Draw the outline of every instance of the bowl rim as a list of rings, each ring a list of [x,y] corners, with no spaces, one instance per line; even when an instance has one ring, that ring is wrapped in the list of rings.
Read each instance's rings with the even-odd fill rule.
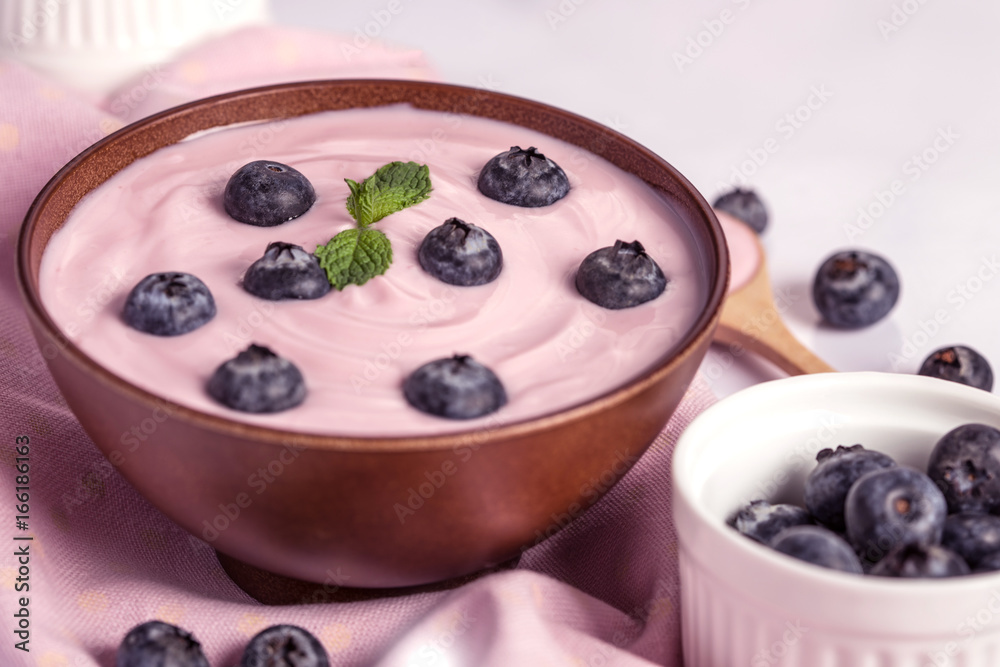
[[[957,401],[995,412],[997,416],[995,427],[1000,428],[1000,396],[958,383],[919,375],[876,371],[856,371],[805,375],[777,379],[746,388],[726,397],[697,416],[680,436],[674,451],[670,473],[674,492],[673,515],[678,527],[678,538],[681,548],[685,548],[684,519],[678,513],[689,512],[698,529],[708,531],[713,541],[722,544],[749,563],[776,572],[787,573],[789,587],[812,586],[846,595],[883,597],[903,602],[928,604],[937,596],[969,595],[1000,587],[1000,571],[939,579],[912,579],[850,574],[805,563],[784,555],[742,536],[699,503],[697,489],[690,473],[695,466],[704,437],[714,424],[724,423],[755,406],[759,411],[766,404],[790,395],[815,395],[864,387],[869,392],[905,391],[944,401]],[[711,566],[700,565],[712,572]]]
[[[33,201],[21,225],[16,250],[16,282],[31,323],[55,344],[56,352],[86,373],[150,408],[167,409],[170,415],[217,433],[256,442],[343,451],[378,452],[443,450],[543,432],[620,404],[664,379],[715,329],[730,280],[730,259],[723,232],[708,202],[681,173],[650,149],[606,126],[564,109],[518,96],[459,85],[424,81],[387,79],[333,79],[281,83],[233,91],[184,103],[138,120],[97,141],[69,161],[43,187]],[[44,212],[73,173],[126,138],[156,136],[156,148],[132,155],[92,188],[74,198],[73,204],[126,166],[157,149],[181,141],[195,132],[250,122],[266,122],[327,110],[334,107],[303,108],[303,103],[282,115],[253,116],[253,101],[268,96],[312,95],[321,106],[320,97],[359,86],[394,91],[410,99],[341,108],[365,108],[400,103],[442,111],[432,106],[422,106],[420,94],[436,90],[470,96],[488,102],[463,113],[489,119],[489,101],[557,116],[568,125],[607,137],[660,169],[689,198],[694,218],[707,224],[700,242],[705,258],[715,262],[715,272],[707,265],[710,281],[705,306],[689,328],[656,365],[626,384],[570,408],[507,424],[487,425],[439,435],[391,436],[343,436],[294,431],[240,422],[175,403],[120,378],[88,356],[65,335],[45,309],[38,292],[38,279],[31,271],[34,236]],[[182,122],[220,107],[235,108],[246,107],[251,118],[238,121],[219,119],[192,131],[177,132]],[[561,135],[556,138],[598,155],[592,147]],[[664,189],[633,173],[665,198],[671,199]]]

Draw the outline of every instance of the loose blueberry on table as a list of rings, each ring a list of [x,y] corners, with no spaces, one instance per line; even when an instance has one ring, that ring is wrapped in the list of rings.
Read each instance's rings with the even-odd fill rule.
[[[278,356],[267,347],[251,344],[248,348],[218,367],[208,382],[207,391],[215,400],[233,409],[250,413],[274,413],[297,406],[304,400],[307,392],[303,377],[299,369],[291,362]]]
[[[292,167],[275,161],[260,160],[248,163],[236,171],[230,178],[225,188],[223,201],[225,210],[233,219],[251,225],[265,227],[278,225],[298,217],[310,209],[316,199],[314,188],[304,175]]]
[[[939,543],[948,511],[944,496],[927,475],[911,468],[897,466],[867,473],[852,485],[845,501],[845,518],[848,540],[862,559],[875,564],[897,545],[912,542]]]
[[[498,277],[503,267],[502,251],[496,239],[486,230],[454,217],[427,233],[418,250],[418,260],[424,271],[448,284],[459,286],[473,286],[487,284]]]
[[[990,364],[980,353],[970,347],[958,345],[939,348],[933,352],[923,361],[918,374],[952,381],[988,391],[992,391],[993,381],[993,374]]]
[[[252,264],[247,270],[243,279],[243,286],[246,291],[259,297],[270,300],[295,299],[316,299],[330,292],[331,286],[326,273],[315,256],[297,245],[281,242],[272,242],[267,247],[263,256]]]
[[[615,245],[599,249],[588,255],[581,263],[576,273],[575,284],[579,293],[593,303],[608,309],[620,309],[633,307],[654,299],[664,292],[668,281],[659,266],[647,253],[639,240],[628,243],[617,239]]]
[[[216,306],[211,292],[201,280],[191,274],[180,272],[163,272],[148,275],[137,283],[127,297],[123,312],[124,321],[134,329],[159,336],[177,336],[193,331],[211,320],[216,315]]]
[[[434,360],[416,369],[404,381],[403,390],[405,398],[410,405],[425,413],[452,419],[470,419],[486,415],[497,410],[507,403],[506,392],[498,377],[488,368],[467,355],[455,355],[450,358]]]
[[[848,250],[836,253],[825,260],[818,270],[813,283],[813,300],[823,319],[834,327],[852,329],[868,326],[884,318],[897,302],[900,290],[899,279],[893,267],[882,257],[874,253],[858,250]]]
[[[767,545],[778,533],[793,526],[812,524],[813,520],[806,509],[790,504],[772,504],[763,500],[754,500],[739,510],[730,522],[741,534]]]
[[[831,569],[857,574],[863,574],[861,563],[849,544],[833,532],[820,526],[801,525],[785,529],[772,539],[770,546],[775,550],[803,561]]]
[[[755,191],[738,187],[719,196],[712,205],[715,209],[722,211],[744,222],[760,235],[765,229],[768,222],[768,212],[762,201]]]
[[[322,645],[313,634],[303,628],[288,624],[283,624],[268,627],[253,637],[246,646],[238,667],[329,667],[329,657]]]
[[[970,573],[970,569],[966,562],[957,554],[939,545],[919,543],[901,543],[885,556],[871,569],[870,574],[876,576],[910,578],[941,578],[966,575]]]
[[[176,626],[157,620],[152,620],[134,627],[125,636],[119,646],[116,657],[116,667],[210,667],[199,643],[190,633]]]
[[[479,174],[477,185],[480,192],[490,198],[503,203],[529,208],[548,206],[565,197],[570,189],[569,181],[564,171],[553,161],[537,151],[536,147],[530,147],[526,150],[514,145],[510,150],[499,154],[488,161]]]
[[[946,433],[936,444],[931,453],[928,465],[928,475],[943,492],[951,513],[971,512],[994,513],[1000,511],[1000,430],[988,425],[974,423],[962,425]]]
[[[895,462],[888,456],[879,452],[865,449],[862,445],[857,444],[850,447],[839,446],[835,449],[825,449],[817,453],[816,459],[818,463],[805,480],[804,495],[804,502],[810,514],[820,523],[837,532],[845,531],[844,512],[844,503],[851,486],[861,477],[869,472],[895,466]]]

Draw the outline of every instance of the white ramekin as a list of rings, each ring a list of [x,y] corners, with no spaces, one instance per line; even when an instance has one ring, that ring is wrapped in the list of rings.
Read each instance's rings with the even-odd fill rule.
[[[153,64],[164,62],[181,50],[207,38],[245,26],[266,21],[268,17],[268,0],[3,0],[0,4],[0,57],[16,59],[66,84],[91,93],[107,93]]]
[[[756,498],[801,503],[802,485],[819,449],[858,443],[893,456],[900,463],[924,470],[932,446],[947,431],[963,423],[980,422],[1000,427],[1000,396],[951,382],[912,375],[872,373],[828,373],[772,381],[732,394],[697,417],[680,437],[673,458],[673,512],[679,537],[683,650],[687,667],[796,665],[814,667],[914,667],[955,665],[985,667],[1000,666],[1000,572],[940,580],[905,580],[851,575],[819,568],[779,554],[738,534],[725,521],[741,504]]]

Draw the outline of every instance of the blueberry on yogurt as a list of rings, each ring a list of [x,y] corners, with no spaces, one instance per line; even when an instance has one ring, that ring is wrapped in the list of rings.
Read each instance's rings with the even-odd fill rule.
[[[467,355],[454,355],[453,357],[434,360],[418,368],[407,377],[403,385],[404,397],[411,406],[425,413],[452,419],[470,419],[486,415],[497,410],[507,403],[506,392],[498,377],[488,368]]]
[[[329,657],[322,645],[314,635],[303,628],[288,624],[269,626],[253,637],[245,648],[238,667],[329,667]]]
[[[190,633],[176,626],[157,620],[152,620],[134,627],[126,634],[118,648],[116,658],[116,667],[210,667],[199,643]]]
[[[244,165],[231,176],[224,190],[224,207],[226,212],[237,221],[256,226],[265,227],[275,226],[298,217],[310,209],[316,199],[314,188],[304,175],[290,166],[275,161],[259,160]]]
[[[277,355],[267,347],[251,344],[248,348],[219,366],[212,375],[207,386],[208,393],[216,400],[227,407],[247,413],[272,413],[286,410],[302,403],[307,392],[303,377],[299,369],[291,362]]]
[[[873,253],[859,250],[848,250],[835,253],[824,261],[816,273],[813,284],[813,300],[823,319],[835,328],[854,329],[871,325],[885,317],[898,300],[900,289],[899,279],[893,267],[882,257]]]
[[[163,272],[148,275],[136,284],[127,297],[123,312],[124,321],[134,329],[157,336],[177,336],[193,331],[210,321],[216,315],[216,307],[213,296],[207,286],[196,276],[181,272]]]
[[[499,154],[490,159],[482,169],[478,177],[477,186],[480,192],[490,198],[503,203],[524,207],[541,207],[550,205],[566,196],[570,188],[568,179],[564,171],[553,161],[537,151],[535,147],[524,149],[514,145],[510,150]]]
[[[633,307],[654,299],[664,292],[668,281],[659,266],[647,253],[639,241],[627,242],[616,240],[615,245],[599,249],[589,254],[581,263],[576,273],[575,284],[579,293],[593,303],[608,309],[620,309]]]
[[[460,286],[474,286],[489,283],[498,277],[503,266],[503,256],[499,245],[494,237],[485,230],[454,217],[428,232],[418,250],[418,260],[424,271],[448,284]]]
[[[331,285],[326,273],[315,256],[297,245],[281,242],[273,242],[268,245],[263,256],[252,264],[245,273],[243,280],[243,286],[246,291],[259,297],[271,300],[294,299],[316,299],[330,292]]]

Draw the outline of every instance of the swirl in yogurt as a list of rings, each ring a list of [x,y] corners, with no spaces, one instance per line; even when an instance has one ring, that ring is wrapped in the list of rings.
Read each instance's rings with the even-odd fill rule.
[[[686,226],[664,198],[638,179],[583,149],[521,127],[481,118],[392,106],[373,109],[325,112],[294,119],[220,129],[165,147],[125,168],[80,202],[45,250],[40,279],[42,300],[56,323],[85,353],[123,379],[176,403],[243,422],[302,432],[354,436],[407,436],[436,434],[508,424],[547,414],[594,399],[630,381],[662,359],[689,330],[706,303],[708,281]],[[242,275],[273,240],[294,243],[311,251],[354,223],[344,205],[349,192],[344,178],[362,179],[389,161],[411,159],[429,165],[433,190],[428,200],[375,223],[391,239],[395,259],[385,275],[312,301],[265,301],[241,288]],[[406,403],[400,387],[408,374],[428,361],[457,354],[469,354],[500,376],[510,401],[496,414],[471,421],[452,421],[420,413]],[[242,414],[214,402],[205,389],[215,367],[252,343],[266,346],[302,369],[310,393],[300,406],[271,416]],[[257,228],[232,220],[222,209],[222,191],[230,174],[255,158],[275,160],[299,169],[314,185],[318,201],[302,217],[272,228]],[[214,320],[194,332],[173,338],[152,337],[125,326],[121,314],[127,292],[145,275],[162,271],[190,272],[210,286],[218,308]],[[573,286],[576,267],[590,252],[619,240],[639,240],[670,279],[665,293],[639,307],[607,311],[583,299]],[[490,231],[502,248],[505,266],[496,281],[473,287],[450,286],[422,271],[416,252],[426,233],[454,216]],[[561,165],[572,184],[568,196],[552,205],[529,210],[491,200],[476,190],[479,169],[493,156],[513,145],[534,146]]]

